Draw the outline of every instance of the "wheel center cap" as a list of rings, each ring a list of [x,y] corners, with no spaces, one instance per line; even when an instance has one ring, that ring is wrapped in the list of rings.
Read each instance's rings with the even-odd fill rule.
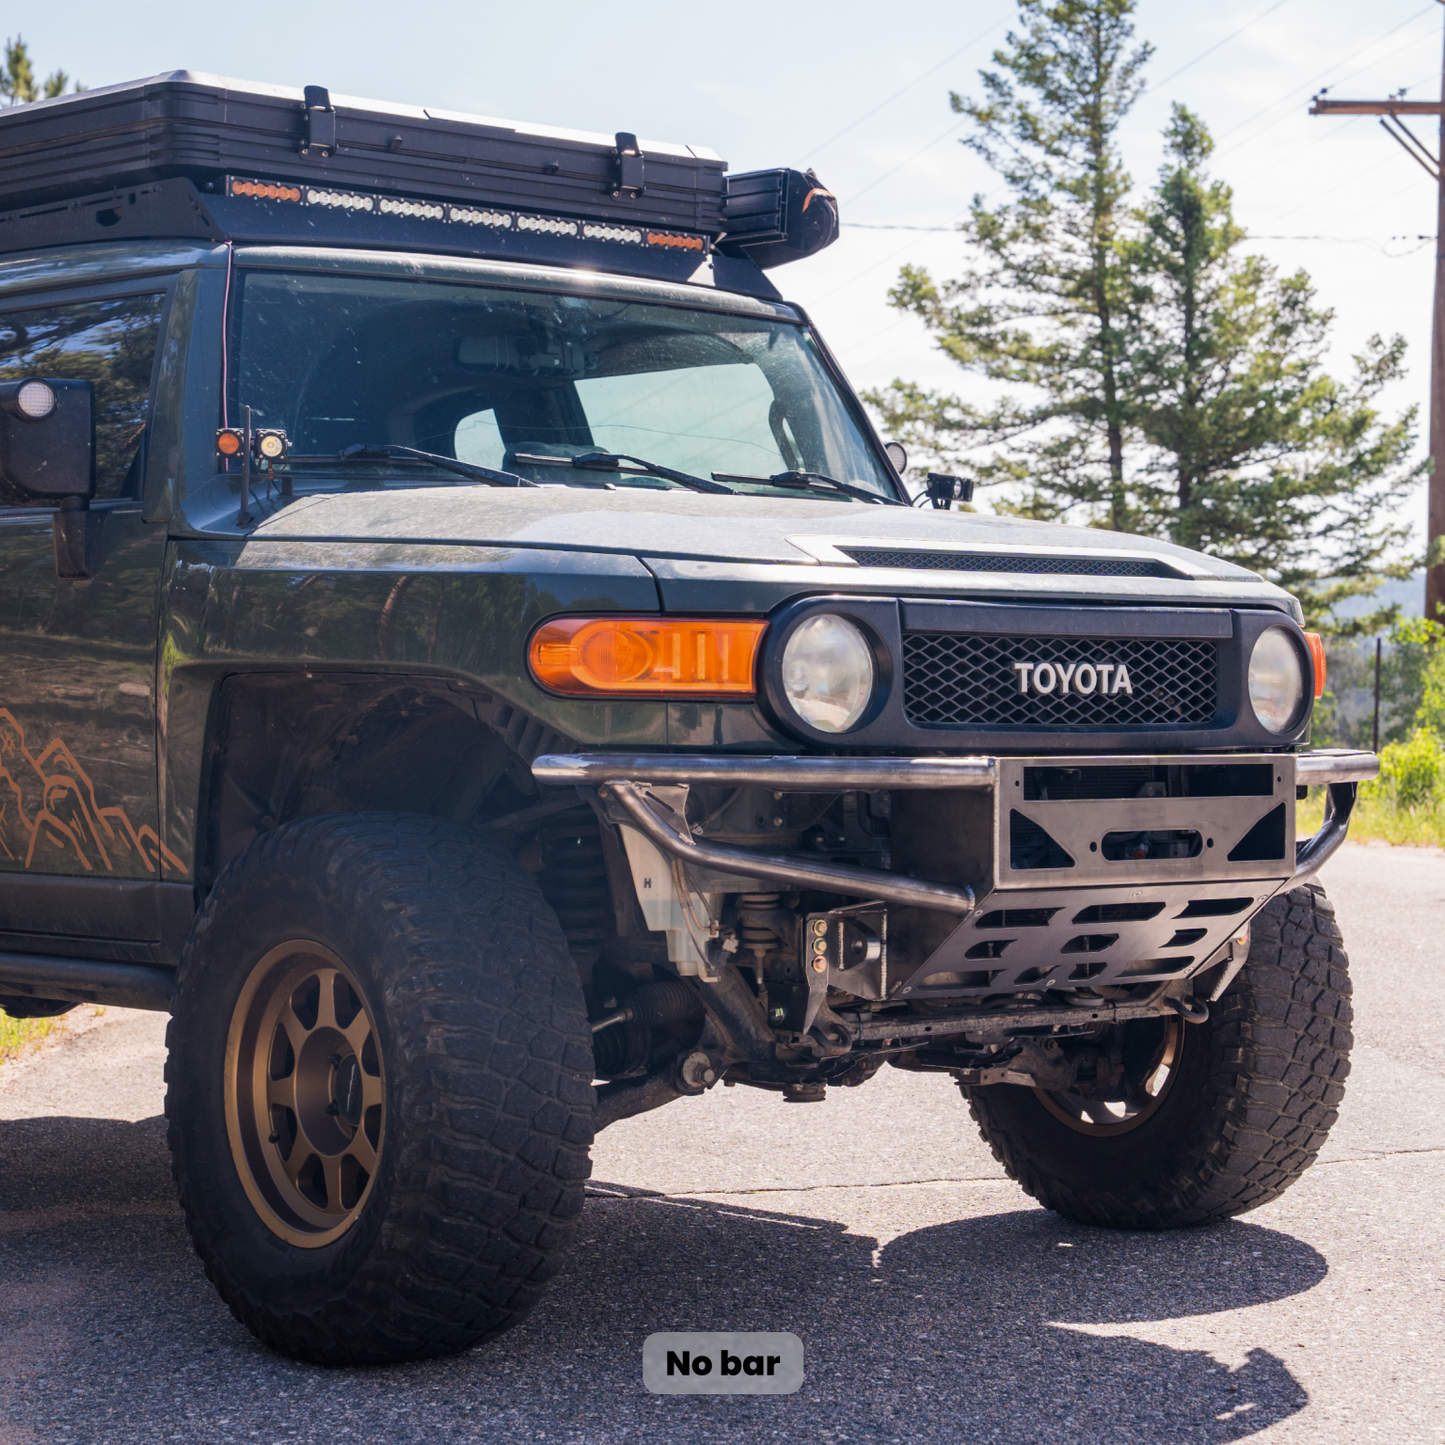
[[[359,1125],[362,1113],[362,1072],[356,1055],[348,1055],[336,1068],[333,1084],[333,1097],[340,1115],[354,1128]]]

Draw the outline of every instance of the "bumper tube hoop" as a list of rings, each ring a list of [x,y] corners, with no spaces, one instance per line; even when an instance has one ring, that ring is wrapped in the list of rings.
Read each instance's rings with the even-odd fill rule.
[[[1309,838],[1297,843],[1295,872],[1289,886],[1297,887],[1310,881],[1346,839],[1349,821],[1357,797],[1358,783],[1350,782],[1329,782],[1325,813],[1321,828]]]
[[[776,854],[728,845],[709,843],[678,833],[650,805],[644,788],[632,780],[613,778],[600,789],[603,797],[615,800],[633,826],[663,852],[683,862],[744,878],[755,878],[904,905],[936,909],[963,916],[975,910],[973,889],[951,887],[873,870],[818,862],[792,854]]]
[[[671,754],[634,756],[597,754],[593,755],[543,755],[532,766],[533,775],[544,784],[596,786],[616,780],[642,784],[755,785],[798,791],[879,791],[901,789],[967,788],[992,789],[997,774],[992,757],[928,758],[894,758],[814,756],[783,756],[765,757]]]

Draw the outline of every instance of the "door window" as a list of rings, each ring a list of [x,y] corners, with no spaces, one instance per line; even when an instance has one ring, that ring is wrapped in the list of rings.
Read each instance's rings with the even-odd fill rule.
[[[0,382],[34,376],[92,381],[95,391],[97,498],[139,496],[140,446],[148,416],[152,372],[165,293],[94,299],[0,313]]]

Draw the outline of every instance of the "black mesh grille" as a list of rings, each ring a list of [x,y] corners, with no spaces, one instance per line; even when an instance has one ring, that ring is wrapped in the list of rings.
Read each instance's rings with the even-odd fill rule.
[[[1047,556],[860,548],[839,549],[862,566],[951,571],[1053,574],[1128,577],[1174,577],[1179,575],[1160,562],[1131,558]]]
[[[1217,705],[1217,648],[1214,642],[1190,639],[1078,638],[916,633],[904,635],[904,705],[908,720],[922,726],[982,728],[1053,727],[1090,728],[1142,726],[1202,726],[1214,721]],[[1021,692],[1017,663],[1127,668],[1132,694],[1095,687],[1089,695],[1061,691],[1057,681],[1051,693]]]

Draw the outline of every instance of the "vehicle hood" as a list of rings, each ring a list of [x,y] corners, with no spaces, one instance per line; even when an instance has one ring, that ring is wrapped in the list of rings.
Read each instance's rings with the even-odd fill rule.
[[[1183,600],[1289,606],[1288,595],[1248,569],[1164,542],[1125,534],[977,513],[908,509],[809,497],[716,496],[676,491],[612,491],[566,487],[517,490],[447,487],[301,497],[254,529],[255,541],[456,545],[624,554],[640,558],[660,580],[766,579],[795,587],[879,591],[1055,594],[1063,598],[1115,595],[1130,600]],[[1122,564],[1131,558],[1161,563],[1166,576],[1082,575],[1060,560],[1082,555]],[[937,553],[1004,554],[1014,560],[994,571],[941,565]],[[860,548],[880,554],[861,562],[850,554]]]

